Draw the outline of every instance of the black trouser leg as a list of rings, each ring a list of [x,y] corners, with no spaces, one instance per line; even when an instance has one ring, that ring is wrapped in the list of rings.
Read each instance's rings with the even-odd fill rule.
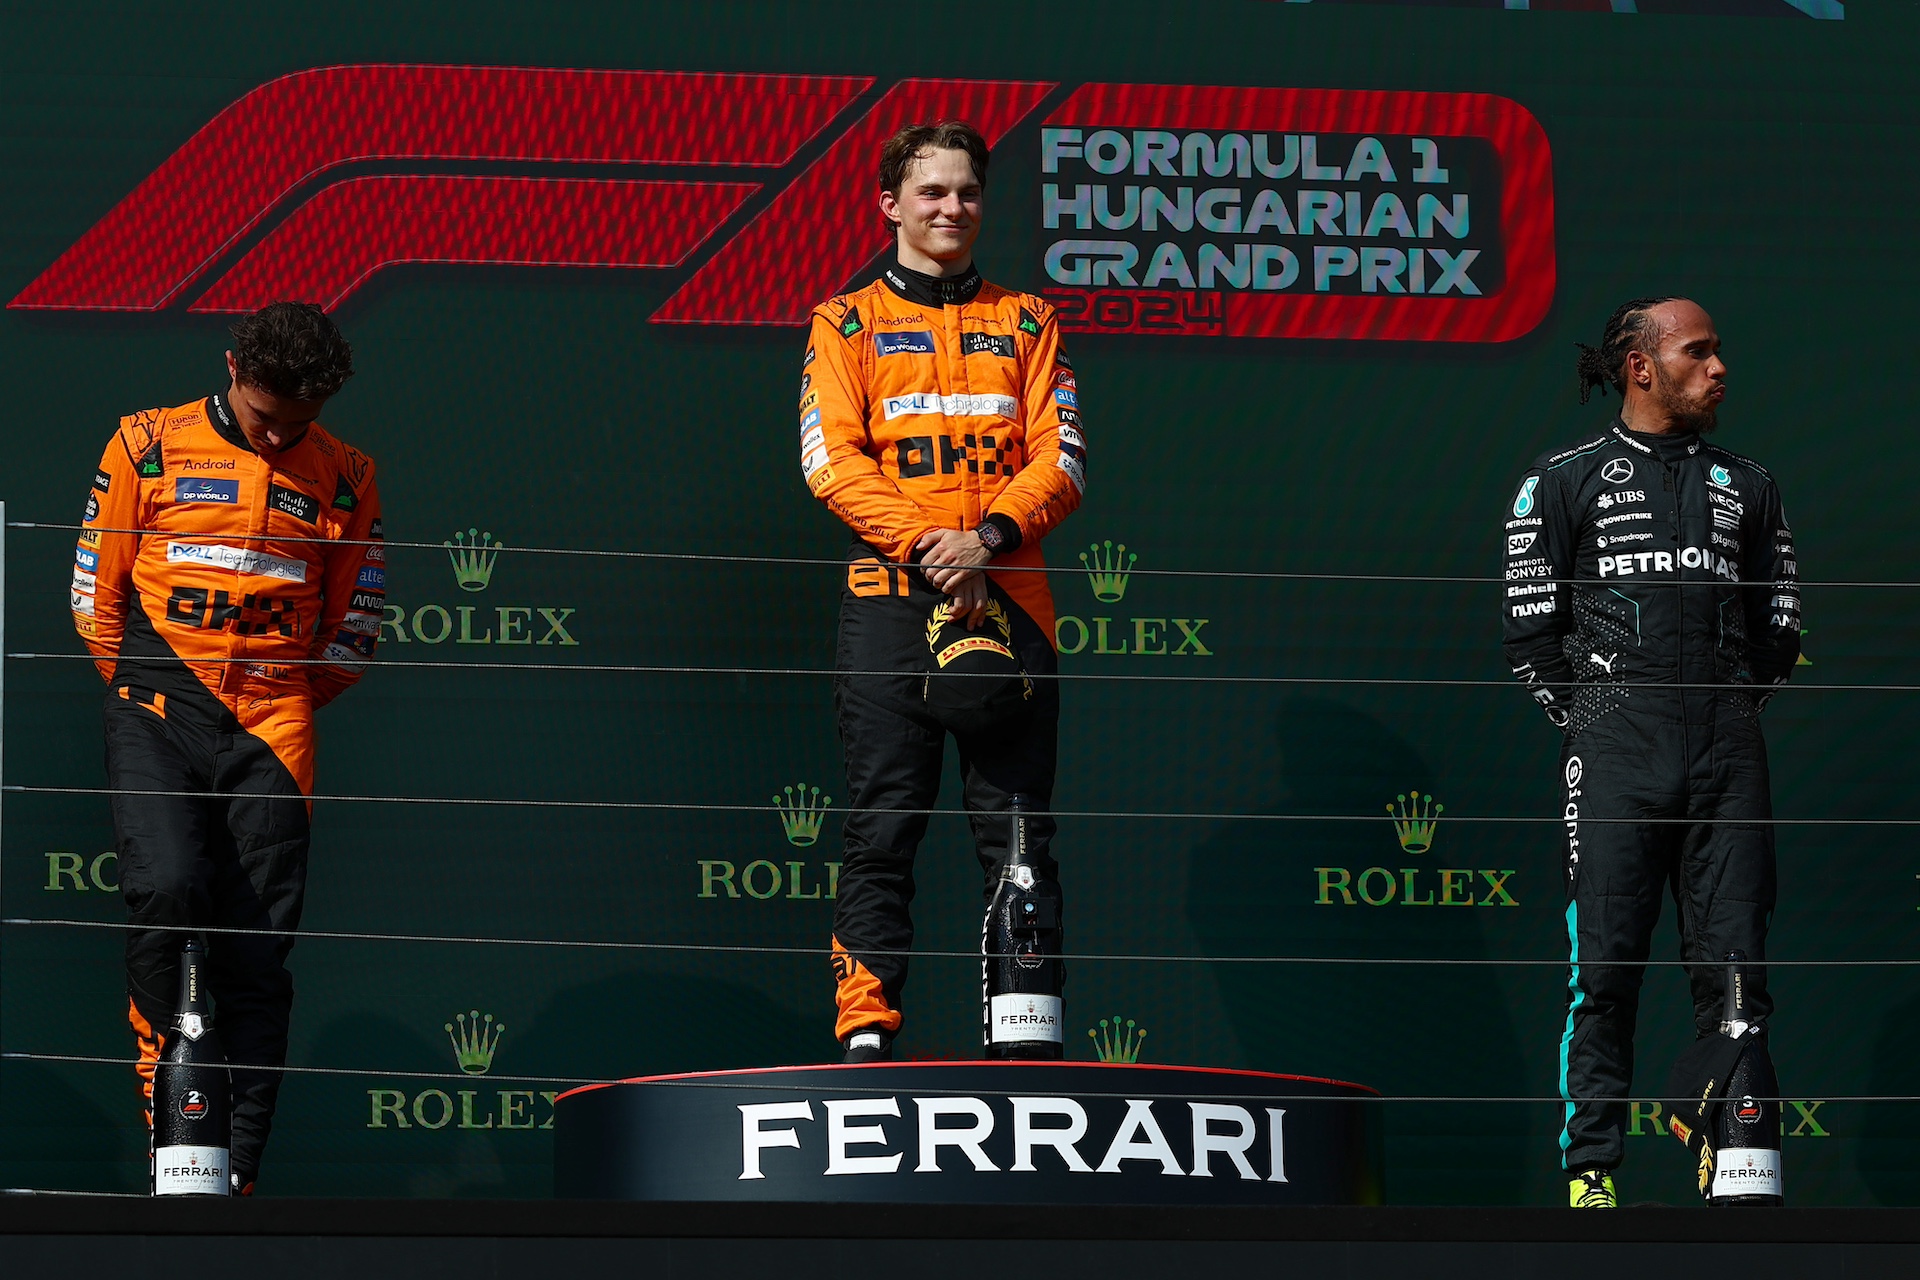
[[[1680,829],[1671,825],[1617,820],[1679,815],[1679,797],[1662,763],[1662,747],[1672,748],[1664,723],[1630,719],[1617,712],[1593,724],[1566,745],[1561,758],[1568,847],[1569,1012],[1560,1050],[1560,1091],[1565,1103],[1561,1145],[1563,1169],[1618,1168],[1624,1155],[1624,1127],[1633,1078],[1635,1028],[1644,968]]]

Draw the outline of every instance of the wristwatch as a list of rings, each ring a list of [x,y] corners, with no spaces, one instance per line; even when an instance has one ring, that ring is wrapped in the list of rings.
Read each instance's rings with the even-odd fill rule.
[[[986,517],[974,530],[982,545],[994,556],[1016,549],[1020,545],[1021,536],[1018,524],[1009,516],[996,513]]]

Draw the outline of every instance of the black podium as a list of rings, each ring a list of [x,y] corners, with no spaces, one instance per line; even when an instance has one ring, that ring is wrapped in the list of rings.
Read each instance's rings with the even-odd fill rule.
[[[644,1078],[568,1091],[556,1102],[555,1189],[559,1197],[656,1201],[748,1201],[990,1204],[1367,1205],[1383,1203],[1381,1102],[1364,1086],[1308,1077],[1208,1068],[1061,1062],[928,1062],[794,1067]]]

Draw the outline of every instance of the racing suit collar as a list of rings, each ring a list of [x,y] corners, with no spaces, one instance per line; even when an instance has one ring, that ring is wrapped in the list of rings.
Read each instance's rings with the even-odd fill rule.
[[[230,407],[226,402],[222,393],[217,392],[207,397],[206,410],[209,422],[220,436],[235,447],[249,453],[255,452],[238,423]]]
[[[1651,434],[1632,431],[1617,416],[1611,425],[1615,435],[1641,452],[1656,455],[1664,461],[1672,461],[1697,454],[1703,445],[1697,432]]]
[[[953,277],[937,277],[904,267],[897,258],[888,264],[883,273],[883,278],[890,290],[904,299],[929,306],[959,305],[972,301],[983,285],[983,278],[976,267],[970,267],[961,275]]]

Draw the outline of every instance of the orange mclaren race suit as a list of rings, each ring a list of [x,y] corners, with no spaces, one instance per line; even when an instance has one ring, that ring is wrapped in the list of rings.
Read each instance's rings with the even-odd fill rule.
[[[1043,565],[1040,540],[1078,506],[1085,486],[1086,450],[1073,371],[1062,349],[1053,309],[1039,298],[986,284],[977,272],[939,280],[892,263],[875,283],[815,309],[800,387],[801,464],[810,491],[854,531],[841,598],[834,698],[851,796],[833,931],[840,1039],[862,1029],[897,1031],[912,935],[913,859],[937,796],[946,733],[924,702],[929,615],[943,598],[914,568],[917,539],[933,530],[976,530],[994,554],[989,589],[1012,623],[1012,648],[1029,675],[1049,677],[1057,672],[1052,601],[1044,572],[1001,572]],[[1033,679],[1032,712],[1005,732],[956,736],[976,846],[990,893],[1007,852],[1007,799],[1017,793],[1036,811],[1051,807],[1059,710],[1057,680]],[[1050,817],[1035,817],[1027,835],[1045,876],[1058,879],[1049,849],[1056,825]]]
[[[151,1105],[153,1071],[174,1013],[183,928],[228,927],[277,931],[268,935],[215,933],[208,939],[209,981],[233,1071],[232,1168],[241,1187],[256,1175],[280,1081],[285,1058],[293,984],[285,964],[301,912],[307,862],[314,744],[312,712],[351,685],[374,650],[384,607],[384,552],[372,461],[315,422],[297,443],[267,459],[253,452],[221,394],[180,407],[145,411],[123,419],[93,478],[70,591],[74,623],[106,679],[106,752],[122,887],[132,924],[174,927],[128,934],[129,1016],[138,1046],[142,1089]]]

